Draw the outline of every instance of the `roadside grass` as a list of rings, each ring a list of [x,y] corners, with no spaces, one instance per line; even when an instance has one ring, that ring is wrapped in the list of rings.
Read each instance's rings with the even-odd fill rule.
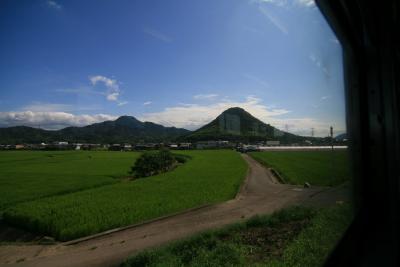
[[[126,260],[121,266],[128,267],[149,266],[147,267],[174,266],[264,266],[268,267],[289,266],[322,266],[324,261],[349,225],[351,218],[351,211],[348,203],[318,210],[304,207],[293,207],[281,210],[269,216],[256,216],[243,223],[235,224],[216,230],[207,231],[196,235],[188,239],[177,241],[165,246],[142,252]]]
[[[252,157],[264,165],[272,168],[280,174],[284,178],[285,182],[292,184],[303,184],[308,181],[311,185],[330,186],[338,185],[350,179],[350,172],[349,161],[347,151],[337,150],[335,151],[279,151],[253,152],[249,153]]]
[[[18,204],[7,209],[3,215],[5,222],[35,232],[52,236],[63,241],[85,236],[103,231],[136,223],[202,205],[225,201],[234,197],[246,173],[247,165],[238,153],[228,150],[216,150],[212,151],[184,151],[176,153],[190,156],[192,158],[171,172],[123,183],[109,185],[59,196],[54,196]],[[122,171],[127,171],[128,166],[121,167]]]
[[[97,187],[118,182],[118,177],[126,176],[130,167],[139,155],[139,153],[135,152],[82,151],[0,151],[0,216],[4,209],[18,203],[54,195],[65,194],[90,188]]]
[[[287,246],[280,261],[276,259],[263,266],[268,267],[301,266],[322,266],[327,257],[340,239],[350,224],[352,217],[352,210],[349,204],[340,204],[330,208],[321,210],[312,221],[312,224],[299,234],[296,239]]]

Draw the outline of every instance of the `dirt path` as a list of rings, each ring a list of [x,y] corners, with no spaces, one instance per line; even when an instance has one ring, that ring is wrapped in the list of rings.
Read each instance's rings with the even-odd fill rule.
[[[321,199],[322,206],[346,199],[345,189],[334,189],[315,187],[304,189],[298,186],[279,184],[269,172],[263,166],[247,155],[243,154],[243,158],[249,165],[249,172],[238,196],[234,199],[220,204],[209,206],[120,231],[87,240],[73,245],[58,244],[54,245],[20,245],[0,246],[0,265],[13,266],[70,266],[117,266],[126,258],[144,249],[164,244],[168,242],[189,236],[207,229],[219,227],[243,220],[257,214],[267,214],[292,204],[318,204]]]

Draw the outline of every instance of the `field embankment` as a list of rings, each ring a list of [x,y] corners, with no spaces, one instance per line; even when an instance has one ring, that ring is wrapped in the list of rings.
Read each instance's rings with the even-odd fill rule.
[[[7,209],[4,214],[4,219],[9,223],[33,231],[53,236],[60,240],[68,240],[96,233],[110,229],[136,223],[205,204],[220,202],[234,197],[246,173],[247,166],[238,153],[231,151],[214,150],[216,151],[196,151],[178,152],[191,156],[192,159],[183,165],[170,172],[129,182],[124,182],[58,196],[48,197],[15,205]],[[120,168],[126,172],[131,164]],[[107,163],[103,161],[103,168],[107,168]]]
[[[348,156],[346,150],[337,150],[333,151],[281,151],[253,152],[249,153],[252,157],[264,165],[268,167],[272,168],[280,174],[284,178],[285,182],[292,184],[304,184],[306,181],[312,185],[329,186],[334,186],[342,183],[350,179],[350,169]]]

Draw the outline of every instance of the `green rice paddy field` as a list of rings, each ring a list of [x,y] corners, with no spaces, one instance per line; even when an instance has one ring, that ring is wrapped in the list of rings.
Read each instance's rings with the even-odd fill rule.
[[[178,152],[192,157],[185,164],[170,172],[151,177],[129,181],[120,178],[127,177],[129,169],[139,154],[128,152],[36,152],[24,151],[0,153],[0,190],[3,219],[8,223],[32,231],[52,236],[60,240],[68,240],[135,223],[205,204],[221,202],[234,197],[246,173],[247,165],[237,152],[226,150],[215,150],[213,151],[194,151]]]
[[[141,153],[135,152],[86,151],[0,151],[0,216],[8,223],[38,233],[49,235],[61,240],[68,240],[135,223],[180,211],[197,206],[225,201],[234,197],[245,175],[247,168],[239,153],[227,150],[214,150],[212,151],[184,151],[177,152],[188,155],[192,158],[183,165],[170,172],[151,177],[130,181],[126,179],[129,169]],[[349,179],[350,175],[346,151],[337,151],[333,154],[329,151],[287,151],[283,152],[255,152],[250,154],[265,165],[272,167],[280,173],[288,183],[301,184],[306,181],[316,185],[337,185]]]
[[[336,150],[334,151],[279,151],[255,152],[251,152],[250,155],[258,161],[268,167],[272,167],[276,171],[283,177],[286,183],[295,184],[303,184],[308,181],[311,185],[334,186],[342,183],[350,179],[350,168],[347,150]]]
[[[18,203],[54,195],[64,194],[109,184],[117,183],[119,177],[126,176],[130,167],[139,155],[139,153],[132,153],[100,151],[96,152],[76,151],[0,151],[0,214],[8,207]]]

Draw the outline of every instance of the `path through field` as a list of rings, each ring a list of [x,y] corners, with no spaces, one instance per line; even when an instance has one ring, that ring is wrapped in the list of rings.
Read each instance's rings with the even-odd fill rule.
[[[219,204],[205,207],[165,218],[109,234],[103,235],[71,245],[66,245],[62,243],[54,245],[14,245],[0,246],[0,266],[59,266],[117,266],[128,257],[144,249],[164,244],[171,241],[186,237],[205,230],[219,227],[246,219],[257,214],[268,214],[292,204],[327,205],[340,201],[347,200],[347,191],[345,187],[333,188],[312,187],[305,189],[299,186],[279,184],[263,166],[247,155],[243,154],[243,158],[249,164],[249,172],[240,192],[235,199]]]

